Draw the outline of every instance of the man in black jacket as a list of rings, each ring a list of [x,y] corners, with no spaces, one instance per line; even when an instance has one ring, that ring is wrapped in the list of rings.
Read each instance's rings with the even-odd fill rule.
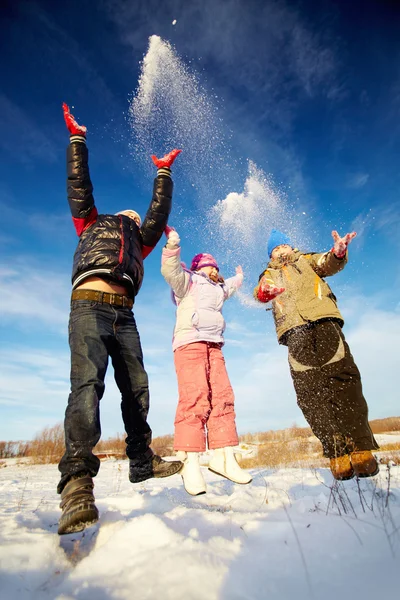
[[[148,379],[144,366],[140,340],[132,310],[134,299],[141,287],[143,276],[143,260],[157,244],[166,226],[171,208],[173,186],[170,167],[181,150],[174,150],[161,159],[152,158],[158,170],[154,185],[152,200],[143,223],[135,211],[126,210],[116,214],[98,214],[92,194],[93,190],[88,167],[88,151],[86,145],[86,127],[79,125],[64,103],[64,118],[70,134],[70,144],[67,150],[68,198],[74,223],[79,240],[73,261],[71,309],[69,325],[69,341],[71,352],[71,390],[65,416],[65,439],[66,451],[59,464],[61,478],[57,490],[61,495],[62,514],[60,519],[58,533],[63,534],[81,530],[98,520],[98,511],[94,503],[92,478],[98,474],[100,461],[92,452],[101,435],[99,404],[104,392],[104,380],[110,356],[114,368],[115,379],[122,396],[121,408],[126,434],[126,452],[129,459],[129,479],[133,484],[154,477],[166,477],[179,472],[183,463],[164,461],[150,450],[151,430],[147,422],[149,403]]]

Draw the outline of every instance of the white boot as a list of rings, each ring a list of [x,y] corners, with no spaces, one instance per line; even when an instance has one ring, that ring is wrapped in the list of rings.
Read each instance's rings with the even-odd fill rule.
[[[180,472],[185,489],[189,494],[194,496],[206,493],[206,484],[202,474],[199,462],[199,452],[193,452],[177,451],[177,458],[185,464]]]
[[[217,474],[221,475],[234,482],[240,484],[247,484],[251,482],[252,478],[250,474],[242,469],[237,462],[233,447],[226,447],[213,450],[213,455],[209,463],[209,470]]]

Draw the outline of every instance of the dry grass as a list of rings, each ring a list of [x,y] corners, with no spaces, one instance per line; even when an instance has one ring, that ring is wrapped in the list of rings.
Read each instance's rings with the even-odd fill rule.
[[[289,440],[284,439],[260,444],[257,445],[257,454],[253,457],[241,459],[240,463],[243,468],[269,467],[292,466],[306,466],[315,467],[326,466],[327,460],[323,457],[322,452],[321,445],[317,439],[313,437],[307,438],[300,437]]]
[[[396,442],[394,443],[384,444],[380,446],[380,451],[400,451],[400,442]]]
[[[301,428],[294,424],[289,428],[281,430],[271,430],[263,432],[251,433],[244,434],[239,437],[241,443],[259,444],[263,444],[271,442],[276,442],[289,441],[300,438],[306,439],[313,435],[311,429],[308,427]]]
[[[0,442],[0,458],[28,456],[33,464],[43,464],[58,463],[65,451],[63,424],[59,423],[51,428],[47,427],[37,434],[33,441],[24,443],[23,450],[24,454],[19,453],[21,443],[9,442]],[[116,436],[100,441],[96,446],[94,452],[100,459],[111,458],[126,459],[126,446],[125,442],[126,434],[116,434]],[[166,435],[154,439],[152,445],[153,451],[161,456],[170,456],[173,452],[173,435]]]
[[[103,454],[111,456],[125,457],[126,444],[125,442],[126,434],[116,434],[116,435],[105,440],[100,440],[95,449],[95,454]]]
[[[162,457],[165,456],[170,456],[174,453],[173,448],[173,443],[174,439],[173,435],[166,435],[155,438],[152,442],[152,448],[155,453]]]
[[[29,457],[34,464],[46,464],[59,462],[64,452],[64,429],[62,424],[58,424],[52,427],[46,427],[35,437],[33,441],[29,443],[28,454]]]
[[[396,431],[400,431],[400,417],[388,417],[390,418],[378,419],[370,421],[370,425],[372,430],[374,434],[385,433]]]
[[[17,457],[23,457],[27,456],[29,446],[29,442],[21,441],[0,441],[0,459],[10,458]]]
[[[241,445],[247,444],[256,446],[257,452],[256,456],[242,459],[241,463],[244,468],[290,466],[305,466],[318,467],[327,465],[327,460],[322,455],[321,444],[313,435],[309,427],[299,427],[295,423],[290,428],[282,430],[276,430],[254,433],[250,433],[240,436]],[[60,423],[51,428],[47,427],[37,434],[32,442],[0,442],[0,459],[15,457],[23,457],[28,456],[34,464],[58,463],[64,452],[64,426]],[[125,434],[116,434],[115,436],[99,442],[94,451],[100,458],[126,458]],[[386,433],[400,430],[400,417],[392,417],[385,419],[381,419],[369,422],[374,433]],[[161,456],[170,456],[173,452],[173,435],[165,435],[153,439],[152,445],[153,451]],[[380,450],[385,453],[383,460],[392,460],[397,463],[400,461],[400,442],[384,444]]]
[[[387,464],[396,465],[400,465],[400,451],[396,451],[390,452],[391,451],[383,453],[379,456],[379,460],[380,464],[384,464],[389,465]]]

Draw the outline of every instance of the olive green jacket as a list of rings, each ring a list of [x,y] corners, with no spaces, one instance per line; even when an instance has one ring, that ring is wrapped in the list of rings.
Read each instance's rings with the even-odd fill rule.
[[[332,318],[337,320],[342,327],[344,322],[336,302],[336,298],[329,286],[325,281],[324,277],[334,275],[343,269],[347,262],[348,254],[342,259],[338,259],[332,252],[303,254],[295,248],[293,261],[283,265],[277,261],[271,260],[266,269],[259,277],[259,282],[254,291],[254,298],[259,301],[258,294],[261,278],[265,275],[275,286],[284,287],[285,291],[272,301],[272,309],[279,343],[286,344],[285,334],[292,329],[321,319]]]

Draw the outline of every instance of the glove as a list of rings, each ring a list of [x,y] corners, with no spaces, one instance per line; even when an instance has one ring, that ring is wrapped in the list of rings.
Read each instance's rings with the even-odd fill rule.
[[[178,234],[173,227],[169,227],[168,224],[165,229],[165,232],[168,239],[167,242],[166,247],[169,249],[173,250],[179,247],[180,243],[180,238]]]
[[[171,226],[167,225],[166,224],[164,231],[164,233],[168,239],[168,236],[171,231],[175,231],[175,228]]]
[[[342,239],[336,230],[332,231],[332,236],[334,241],[334,245],[331,250],[337,258],[343,258],[346,254],[348,245],[357,234],[354,232],[346,234]]]
[[[68,105],[64,102],[63,105],[64,119],[70,135],[77,135],[81,136],[86,137],[87,129],[85,126],[78,124],[73,116],[70,112]]]
[[[269,282],[267,278],[263,277],[261,280],[258,293],[258,299],[263,302],[268,302],[274,300],[278,295],[282,294],[285,290],[285,288],[281,288],[274,285]]]
[[[244,275],[242,267],[240,265],[236,267],[236,273],[237,277],[238,275],[240,276],[240,280],[239,281],[241,287],[244,277]]]
[[[159,159],[154,155],[151,156],[153,162],[158,169],[162,168],[166,168],[165,167],[169,169],[172,165],[174,161],[181,151],[180,149],[173,149],[172,151],[167,154],[163,157]]]

